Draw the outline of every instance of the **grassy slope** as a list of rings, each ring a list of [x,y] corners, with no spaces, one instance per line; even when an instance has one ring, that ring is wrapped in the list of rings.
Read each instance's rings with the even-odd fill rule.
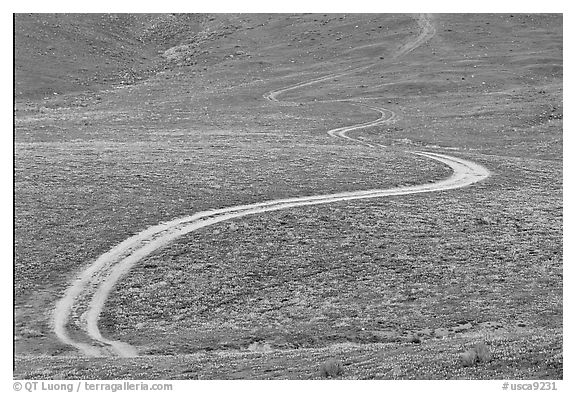
[[[145,353],[182,354],[208,349],[207,354],[173,359],[174,364],[186,363],[191,372],[175,366],[173,378],[278,377],[303,378],[313,376],[322,360],[333,354],[345,360],[345,377],[406,378],[535,378],[561,377],[561,255],[561,199],[562,81],[561,24],[555,16],[437,16],[437,37],[395,65],[385,59],[417,30],[411,18],[372,15],[224,16],[203,19],[204,41],[178,51],[180,66],[125,89],[59,96],[42,102],[21,100],[17,105],[16,160],[17,351],[22,354],[67,354],[70,349],[59,345],[49,331],[47,311],[78,269],[127,236],[157,222],[204,209],[281,197],[417,183],[447,176],[446,168],[402,153],[405,148],[434,145],[457,147],[457,154],[485,164],[495,175],[486,182],[466,190],[301,209],[224,223],[190,235],[145,260],[118,287],[101,322],[105,334],[131,341]],[[374,118],[374,113],[342,104],[313,104],[295,107],[274,107],[260,98],[264,92],[322,74],[377,61],[371,71],[289,93],[287,99],[312,101],[316,98],[373,97],[402,116],[395,125],[362,131],[363,136],[399,147],[382,153],[327,138],[326,129]],[[20,376],[96,376],[90,366],[79,365],[65,375],[56,370],[69,358],[24,358],[17,363]],[[488,334],[496,358],[486,366],[463,369],[455,361],[460,348]],[[247,348],[252,342],[265,342],[290,351],[248,356],[251,364],[214,350]],[[131,364],[150,363],[149,375],[165,375],[165,368],[145,359],[119,362],[97,376],[138,376]],[[404,344],[412,332],[422,333],[423,345]],[[360,349],[348,349],[349,342],[366,344]],[[383,45],[353,50],[378,41]],[[262,364],[277,364],[266,372]],[[450,340],[434,338],[447,334]]]
[[[107,14],[15,14],[15,95],[17,99],[38,98],[72,92],[100,89],[114,83],[129,84],[142,79],[162,66],[162,61],[158,54],[189,37],[195,37],[205,16],[201,15]]]

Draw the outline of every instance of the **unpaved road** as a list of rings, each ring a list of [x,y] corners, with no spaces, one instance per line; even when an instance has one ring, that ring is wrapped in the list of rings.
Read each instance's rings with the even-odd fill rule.
[[[370,198],[431,192],[455,189],[468,186],[489,177],[490,172],[482,166],[463,159],[430,152],[410,152],[440,162],[452,168],[453,174],[447,179],[433,183],[398,188],[369,190],[275,200],[202,212],[153,226],[125,240],[101,256],[80,274],[57,303],[53,315],[53,325],[55,333],[62,342],[75,347],[87,356],[106,356],[115,355],[127,357],[137,356],[138,351],[127,343],[106,339],[98,329],[98,320],[107,299],[114,286],[134,265],[153,252],[169,244],[181,236],[204,227],[224,221],[249,215],[298,207]],[[356,101],[345,101],[353,105],[362,105],[372,109],[380,114],[379,118],[369,122],[328,130],[329,135],[376,148],[373,144],[351,137],[347,133],[351,131],[388,123],[395,121],[395,113],[384,108]],[[370,67],[365,66],[336,74],[328,75],[267,93],[263,96],[272,102],[285,104],[277,98],[285,92],[325,81]],[[434,35],[434,26],[426,16],[421,16],[418,22],[421,29],[420,34],[413,40],[399,49],[400,55],[409,53]],[[80,328],[81,333],[72,337],[67,328],[70,322]],[[290,105],[295,103],[285,102]]]
[[[394,54],[394,58],[398,58],[407,54],[414,50],[423,44],[428,41],[436,34],[436,30],[431,18],[433,17],[428,14],[420,14],[417,21],[419,26],[419,34],[415,39],[410,41],[404,45]]]

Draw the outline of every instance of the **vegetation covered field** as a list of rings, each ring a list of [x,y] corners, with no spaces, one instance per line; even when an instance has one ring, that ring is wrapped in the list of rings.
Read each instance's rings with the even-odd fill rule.
[[[419,379],[562,379],[562,15],[431,15],[429,28],[411,15],[141,15],[16,16],[15,199],[15,378],[180,379],[276,378]],[[140,260],[112,289],[98,323],[102,336],[131,344],[140,354],[135,358],[87,358],[55,336],[52,319],[55,305],[80,272],[117,244],[148,227],[202,211],[276,199],[434,183],[451,175],[451,169],[439,162],[409,153],[418,150],[445,154],[481,164],[491,172],[490,178],[462,189],[300,207],[231,219],[188,233]],[[385,108],[396,115],[393,121],[347,133],[359,143],[329,136],[326,131],[377,119],[379,114],[365,105],[352,105],[344,99]],[[485,344],[490,356],[468,366],[462,354],[479,343]],[[331,74],[326,80],[283,92],[276,102],[264,99],[265,94]],[[66,325],[74,338],[83,338],[80,318]],[[340,364],[333,376],[320,370],[332,361]],[[64,76],[77,69],[77,79]],[[90,45],[91,56],[80,55]]]

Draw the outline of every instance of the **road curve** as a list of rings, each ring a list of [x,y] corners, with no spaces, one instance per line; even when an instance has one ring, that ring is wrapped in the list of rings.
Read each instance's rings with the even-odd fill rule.
[[[99,333],[98,320],[108,296],[116,283],[125,274],[138,262],[158,249],[167,245],[179,237],[198,229],[224,221],[249,215],[297,207],[331,203],[351,200],[413,194],[447,190],[464,187],[489,177],[489,171],[481,165],[462,159],[441,154],[426,152],[413,152],[415,154],[441,162],[447,165],[453,170],[453,174],[447,179],[432,183],[398,188],[366,190],[296,198],[282,199],[201,212],[151,227],[127,239],[96,260],[67,291],[64,297],[58,302],[55,315],[56,332],[62,341],[74,346],[87,355],[92,356],[106,355],[110,351],[121,356],[136,356],[136,349],[125,343],[106,339]],[[89,304],[82,318],[82,327],[98,345],[91,345],[84,343],[78,343],[71,339],[66,332],[66,323],[75,304],[80,299],[90,298]]]
[[[411,52],[423,44],[428,41],[436,34],[436,30],[434,25],[431,20],[432,16],[431,14],[420,14],[417,21],[419,28],[419,34],[415,39],[410,41],[404,45],[394,54],[393,58],[398,58],[407,54]]]
[[[57,336],[63,343],[73,346],[86,356],[112,356],[132,357],[138,355],[138,351],[128,343],[111,340],[103,337],[98,327],[99,318],[108,297],[117,282],[137,263],[155,251],[169,244],[183,235],[216,223],[250,215],[298,207],[315,205],[362,199],[414,194],[449,190],[468,186],[489,177],[490,172],[481,165],[463,159],[441,154],[421,151],[415,151],[410,153],[438,161],[450,167],[453,172],[449,178],[432,183],[396,188],[367,190],[273,200],[257,203],[200,212],[150,227],[135,235],[128,238],[97,259],[73,281],[56,305],[53,315],[53,327]],[[384,124],[395,121],[395,114],[391,110],[373,105],[351,100],[343,100],[349,104],[365,106],[379,113],[379,118],[369,122],[329,130],[328,135],[375,148],[373,144],[348,136],[348,132]],[[266,93],[263,98],[275,103],[285,103],[278,100],[278,96],[288,91],[318,83],[370,67],[364,66],[336,74],[325,76]],[[404,54],[410,52],[433,36],[433,26],[426,17],[420,17],[419,22],[422,31],[414,41],[403,46],[400,50]],[[70,321],[80,328],[82,338],[72,337],[68,330]]]

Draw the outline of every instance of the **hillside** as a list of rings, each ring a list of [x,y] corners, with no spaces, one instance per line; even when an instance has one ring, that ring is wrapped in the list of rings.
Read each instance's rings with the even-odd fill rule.
[[[15,58],[15,333],[17,378],[175,378],[320,378],[320,364],[333,357],[344,364],[340,378],[411,379],[562,379],[562,182],[563,56],[561,15],[456,14],[423,16],[395,14],[35,15],[16,15]],[[112,287],[97,322],[104,338],[130,344],[140,356],[128,360],[114,355],[86,329],[83,311],[89,312],[91,291],[77,297],[64,327],[71,341],[104,348],[105,357],[89,358],[54,332],[54,309],[75,279],[115,246],[156,225],[205,211],[283,199],[435,184],[454,174],[444,163],[414,154],[420,150],[477,163],[490,172],[490,177],[464,188],[297,207],[232,218],[180,235],[145,255]],[[491,360],[467,368],[460,363],[460,353],[482,340],[491,349]],[[114,266],[100,272],[104,281]]]
[[[16,80],[15,93],[17,98],[38,97],[105,88],[111,84],[131,84],[144,78],[165,67],[160,55],[167,49],[197,34],[206,16],[200,15],[109,14],[16,14],[15,19],[15,62]]]

